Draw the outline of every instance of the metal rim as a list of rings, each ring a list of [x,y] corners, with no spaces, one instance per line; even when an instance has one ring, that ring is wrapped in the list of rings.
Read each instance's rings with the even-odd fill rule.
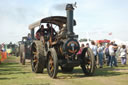
[[[85,54],[86,60],[87,58],[87,63],[85,65],[86,70],[89,72],[91,71],[92,65],[91,56],[90,58],[91,55],[89,51],[88,50]]]
[[[35,44],[32,48],[32,67],[33,65],[35,71],[36,68],[34,67],[36,67],[38,60],[37,54],[38,55],[37,53],[36,46]]]
[[[48,69],[51,77],[53,75],[54,71],[54,61],[52,56],[51,53],[50,53],[48,57]]]
[[[87,75],[93,75],[94,74],[95,66],[94,56],[92,50],[89,48],[88,47],[84,54],[83,57],[84,55],[83,59],[83,63],[81,65],[82,69],[86,76]],[[84,50],[85,50],[85,49],[84,48]]]

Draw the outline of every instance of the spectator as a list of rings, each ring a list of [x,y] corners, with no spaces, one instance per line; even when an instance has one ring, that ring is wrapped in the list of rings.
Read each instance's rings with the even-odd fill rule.
[[[105,50],[104,51],[106,56],[107,62],[107,66],[111,65],[110,64],[111,57],[109,53],[109,42],[106,46]]]
[[[1,63],[2,55],[2,51],[0,49],[0,65]]]
[[[89,43],[86,43],[86,47],[88,48],[89,47]]]
[[[77,52],[77,56],[79,60],[81,57],[82,52],[85,46],[83,45],[85,44],[81,44],[80,50]]]
[[[1,56],[0,63],[6,59],[7,59],[7,53],[5,51],[1,50],[0,53]]]
[[[90,47],[92,50],[95,57],[95,61],[97,62],[97,46],[96,46],[94,41],[91,41],[91,46]]]
[[[126,60],[127,54],[127,50],[125,45],[122,45],[121,49],[120,50],[121,63],[122,65],[126,65]]]
[[[102,68],[103,66],[103,56],[104,46],[103,48],[102,43],[99,43],[97,51],[98,51],[99,64],[99,67]]]
[[[113,65],[117,67],[116,52],[118,47],[115,43],[114,45],[113,42],[111,42],[109,48],[109,53],[111,57],[110,64],[111,68]]]
[[[77,55],[81,54],[83,49],[84,49],[85,45],[84,47],[84,44],[81,44],[80,50],[78,51]]]

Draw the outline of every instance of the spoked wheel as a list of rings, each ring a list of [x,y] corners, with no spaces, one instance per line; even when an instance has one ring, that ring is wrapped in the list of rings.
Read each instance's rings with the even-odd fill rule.
[[[20,62],[22,65],[22,53],[20,53]]]
[[[94,55],[91,49],[89,48],[84,48],[82,53],[83,53],[81,57],[82,57],[83,63],[82,62],[81,67],[85,75],[93,75],[95,70],[95,60]],[[84,55],[83,56],[83,54],[84,54]]]
[[[22,55],[22,62],[21,60],[22,65],[25,65],[25,52],[23,50]]]
[[[25,65],[25,47],[24,46],[26,45],[22,44],[20,46],[20,63],[23,65]]]
[[[43,51],[43,47],[41,42],[36,42],[34,43],[33,44],[31,50],[31,56],[32,54],[31,63],[32,71],[36,73],[43,73],[43,70],[45,65],[45,61]]]
[[[58,58],[56,52],[54,48],[51,48],[49,53],[48,54],[47,68],[48,73],[50,77],[55,78],[56,78],[58,71]]]

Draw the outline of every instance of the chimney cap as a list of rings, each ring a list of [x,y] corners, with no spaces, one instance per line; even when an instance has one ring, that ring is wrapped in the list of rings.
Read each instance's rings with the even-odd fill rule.
[[[66,6],[66,10],[74,10],[73,5],[74,4],[67,4]]]

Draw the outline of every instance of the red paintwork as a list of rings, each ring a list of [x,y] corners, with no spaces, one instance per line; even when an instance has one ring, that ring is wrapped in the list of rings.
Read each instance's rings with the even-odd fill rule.
[[[100,43],[110,43],[110,40],[98,40],[95,42]]]

